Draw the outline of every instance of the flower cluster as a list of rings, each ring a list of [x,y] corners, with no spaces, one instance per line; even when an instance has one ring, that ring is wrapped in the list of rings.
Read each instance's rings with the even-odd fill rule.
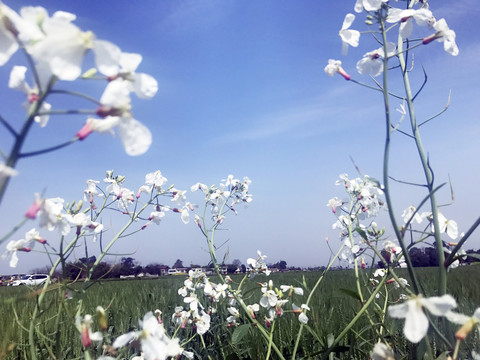
[[[191,188],[192,192],[200,190],[205,194],[205,206],[210,207],[211,217],[215,227],[223,222],[228,211],[231,211],[237,215],[236,204],[243,203],[246,207],[252,200],[252,195],[248,193],[249,187],[251,181],[248,177],[244,177],[243,181],[236,179],[233,175],[229,175],[226,179],[222,180],[218,187],[214,186],[208,187],[205,184],[199,183],[194,184]],[[200,228],[204,230],[200,221],[200,217],[196,215],[195,220]]]
[[[343,186],[347,194],[348,198],[342,199],[335,197],[329,200],[326,206],[330,208],[337,219],[337,221],[332,225],[332,229],[339,230],[339,238],[343,240],[345,247],[341,255],[341,259],[346,261],[351,264],[354,259],[362,254],[365,249],[361,247],[365,237],[372,235],[375,238],[381,235],[383,231],[378,231],[374,222],[368,222],[369,218],[376,216],[384,204],[380,197],[383,193],[380,185],[375,181],[369,177],[350,179],[347,174],[340,174],[340,179],[336,181],[336,185]],[[362,232],[363,236],[360,242],[353,240],[359,232]],[[367,220],[366,224],[361,222]]]
[[[152,138],[150,131],[132,116],[130,93],[134,92],[139,98],[150,99],[155,95],[158,89],[157,81],[149,75],[135,72],[142,59],[141,55],[123,52],[117,45],[105,40],[98,39],[92,31],[84,31],[75,24],[76,15],[59,10],[51,15],[42,7],[23,7],[18,13],[0,2],[0,66],[4,66],[21,47],[32,61],[34,85],[29,85],[26,80],[27,67],[14,65],[10,75],[9,87],[25,93],[27,99],[23,106],[28,110],[35,109],[34,120],[42,127],[47,125],[51,107],[45,100],[57,80],[74,81],[81,77],[85,79],[91,78],[98,72],[102,75],[107,84],[96,111],[97,118],[88,118],[85,125],[76,135],[76,139],[83,140],[93,131],[101,133],[113,133],[116,128],[128,155],[140,155],[147,151],[151,144]],[[87,52],[94,52],[96,69],[87,71],[82,77],[82,65]]]
[[[420,7],[416,9],[411,7],[404,9],[396,8],[390,5],[391,2],[387,0],[358,0],[355,5],[354,9],[356,13],[367,12],[367,24],[372,25],[375,19],[377,22],[394,24],[399,27],[399,34],[402,39],[408,39],[413,31],[413,24],[435,30],[435,33],[421,39],[422,44],[426,45],[433,41],[443,42],[445,51],[454,56],[458,55],[459,51],[455,41],[456,33],[449,28],[444,18],[437,20],[428,7],[427,2],[419,1]],[[375,77],[381,74],[384,68],[384,59],[388,59],[396,56],[397,49],[395,44],[391,42],[387,42],[378,49],[365,53],[362,59],[357,62],[357,71],[363,75],[370,75]],[[358,30],[350,29],[356,17],[353,13],[348,13],[345,18],[339,33],[342,43],[342,52],[344,56],[347,52],[348,46],[358,47],[361,33]],[[325,71],[330,77],[337,73],[343,76],[346,80],[350,80],[351,76],[341,67],[341,60],[330,59],[327,66],[325,67]]]

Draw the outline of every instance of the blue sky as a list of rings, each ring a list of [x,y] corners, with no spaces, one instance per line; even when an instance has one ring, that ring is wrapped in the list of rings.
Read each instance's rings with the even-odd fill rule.
[[[138,70],[154,76],[160,85],[157,95],[150,101],[133,100],[134,117],[149,127],[155,137],[149,152],[139,157],[127,157],[118,138],[96,134],[61,151],[21,161],[18,167],[20,175],[13,179],[0,210],[2,230],[19,221],[36,193],[44,190],[47,197],[62,197],[69,201],[82,198],[86,179],[102,180],[107,169],[128,176],[125,186],[135,189],[143,184],[145,174],[159,169],[177,188],[186,189],[198,181],[211,185],[231,174],[252,179],[251,190],[254,199],[249,208],[240,210],[238,216],[228,218],[220,242],[230,240],[220,253],[229,248],[230,260],[254,257],[258,248],[268,256],[267,262],[287,261],[288,265],[308,266],[325,265],[330,255],[324,239],[329,236],[333,248],[340,246],[336,232],[330,228],[336,219],[325,205],[334,196],[343,197],[342,188],[333,185],[341,172],[357,177],[350,155],[365,174],[381,179],[384,126],[381,95],[343,80],[340,76],[328,77],[323,70],[329,58],[341,59],[345,67],[356,80],[370,82],[369,78],[355,73],[355,64],[365,53],[378,47],[372,38],[363,33],[358,48],[350,48],[348,55],[343,58],[338,33],[346,13],[353,12],[354,1],[332,2],[286,0],[281,2],[213,0],[203,1],[68,1],[53,0],[46,2],[38,1],[4,2],[16,10],[25,5],[43,5],[51,13],[59,9],[77,14],[76,24],[84,30],[93,30],[98,38],[115,42],[123,51],[142,53],[143,61]],[[435,42],[416,51],[412,81],[417,89],[421,82],[421,64],[429,75],[426,88],[416,103],[419,118],[426,118],[441,110],[452,92],[450,108],[444,115],[421,129],[438,184],[447,180],[450,174],[455,192],[455,204],[441,211],[449,218],[456,220],[462,232],[478,217],[479,139],[480,40],[470,32],[476,27],[480,11],[474,0],[460,0],[454,4],[431,1],[430,7],[437,19],[444,17],[456,33],[460,54],[455,58],[444,52],[442,44]],[[205,264],[209,259],[204,241],[194,223],[186,225],[170,214],[159,226],[149,228],[137,236],[125,239],[114,248],[120,254],[130,254],[144,265],[155,262],[171,265],[178,257],[184,261]],[[85,116],[53,117],[46,128],[34,130],[27,140],[26,151],[69,140],[85,122]],[[392,151],[391,175],[409,181],[421,181],[422,175],[412,142],[396,134]],[[18,55],[1,68],[2,116],[19,127],[24,114],[20,106],[22,95],[7,89],[8,75],[12,66],[23,59]],[[417,202],[422,192],[396,184],[393,191],[398,217],[404,208]],[[20,254],[19,273],[46,263],[43,253]],[[0,145],[5,152],[10,141],[5,130],[0,129]],[[467,248],[480,248],[480,237],[475,233]],[[84,87],[94,96],[101,96],[102,86]],[[29,223],[12,237],[20,238],[36,223]],[[351,28],[365,30],[361,13]],[[449,191],[439,194],[439,203],[449,203]],[[43,231],[42,235],[55,244],[56,234]],[[0,273],[12,272],[4,260],[0,265]],[[198,194],[191,194],[188,199],[196,204],[202,202]],[[377,222],[386,225],[385,213]],[[422,29],[419,36],[430,34],[430,30]],[[104,224],[112,221],[104,216]],[[64,106],[59,98],[57,105]]]

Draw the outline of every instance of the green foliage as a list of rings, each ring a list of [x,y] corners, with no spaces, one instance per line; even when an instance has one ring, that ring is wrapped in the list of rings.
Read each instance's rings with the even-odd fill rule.
[[[175,329],[170,318],[176,306],[184,305],[176,290],[183,286],[184,276],[143,280],[105,281],[97,283],[84,293],[80,283],[67,286],[51,285],[50,290],[46,295],[37,323],[36,340],[46,352],[38,358],[49,358],[51,354],[60,354],[59,358],[70,359],[81,358],[83,354],[79,331],[74,326],[78,300],[82,300],[84,314],[95,314],[96,307],[100,305],[107,309],[108,333],[111,342],[119,335],[138,329],[138,321],[149,311],[162,310],[165,327],[172,335]],[[355,288],[355,276],[352,270],[329,271],[310,303],[309,321],[299,343],[297,358],[317,358],[324,352],[332,341],[348,324],[362,306],[359,300],[350,296],[350,290]],[[258,334],[250,323],[246,322],[236,327],[227,327],[225,306],[218,306],[219,312],[212,319],[211,329],[204,336],[206,351],[198,338],[186,345],[186,350],[194,352],[201,359],[208,353],[213,359],[261,359],[265,357],[266,342]],[[2,287],[0,293],[0,316],[2,323],[0,330],[0,354],[9,352],[4,359],[29,358],[27,332],[22,326],[28,327],[32,312],[36,306],[37,289],[25,287]],[[366,358],[373,345],[372,341],[381,325],[370,322],[363,316],[332,351],[338,359]],[[461,300],[458,311],[473,314],[475,302],[480,298],[480,286],[468,280],[480,277],[480,266],[464,266],[449,272],[449,293]],[[296,336],[299,331],[300,324],[295,314],[287,313],[276,321],[273,340],[287,359],[291,356]],[[406,356],[416,349],[402,337],[402,323],[387,318],[385,324],[390,335],[389,340],[395,346],[396,354]],[[297,284],[304,281],[310,290],[321,274],[317,272],[288,272],[272,274],[270,278],[276,283]],[[250,304],[258,301],[260,296],[258,282],[268,281],[266,276],[259,276],[245,284],[245,303]],[[425,294],[435,293],[434,279],[437,274],[434,268],[423,268],[419,273],[420,280],[426,285]],[[184,340],[194,335],[191,330],[182,329],[177,335]],[[234,283],[240,281],[242,277],[232,275]],[[64,298],[66,289],[73,297],[68,299]],[[399,295],[392,291],[392,300]],[[59,318],[59,308],[65,316]],[[372,318],[380,314],[371,311]],[[367,268],[362,275],[369,276]],[[400,272],[400,276],[407,276],[406,272]],[[14,344],[13,351],[6,350]],[[95,324],[93,330],[99,328]],[[48,339],[41,336],[47,334]]]

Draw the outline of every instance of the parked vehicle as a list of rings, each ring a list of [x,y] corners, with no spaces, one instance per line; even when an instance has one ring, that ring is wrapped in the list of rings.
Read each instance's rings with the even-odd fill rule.
[[[25,275],[21,276],[21,278],[17,280],[14,280],[11,284],[11,286],[15,286],[26,285],[30,286],[41,285],[45,284],[48,280],[48,275],[44,274],[34,274],[30,275]]]

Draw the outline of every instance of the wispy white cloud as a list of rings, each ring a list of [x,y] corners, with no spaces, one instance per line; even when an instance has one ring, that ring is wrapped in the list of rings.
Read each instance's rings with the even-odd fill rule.
[[[453,3],[451,2],[447,2],[443,5],[439,7],[432,9],[434,14],[437,19],[445,18],[449,21],[453,22],[459,19],[464,19],[465,15],[469,15],[473,12],[478,12],[478,0],[458,0]]]
[[[351,102],[353,87],[347,86],[334,87],[320,99],[313,99],[301,106],[295,105],[285,105],[273,112],[261,115],[247,121],[240,122],[247,125],[243,131],[236,131],[223,137],[230,143],[235,142],[258,141],[282,136],[287,134],[292,137],[299,138],[306,138],[323,134],[332,134],[362,126],[363,120],[370,117],[374,109],[378,110],[378,105],[374,102],[369,105],[368,101],[363,101],[359,98]]]
[[[192,0],[187,0],[185,1],[175,1],[170,9],[168,14],[162,19],[160,26],[168,31],[180,33],[189,33],[193,31],[208,29],[214,27],[222,21],[231,13],[233,4],[232,0],[206,0],[202,1]]]

